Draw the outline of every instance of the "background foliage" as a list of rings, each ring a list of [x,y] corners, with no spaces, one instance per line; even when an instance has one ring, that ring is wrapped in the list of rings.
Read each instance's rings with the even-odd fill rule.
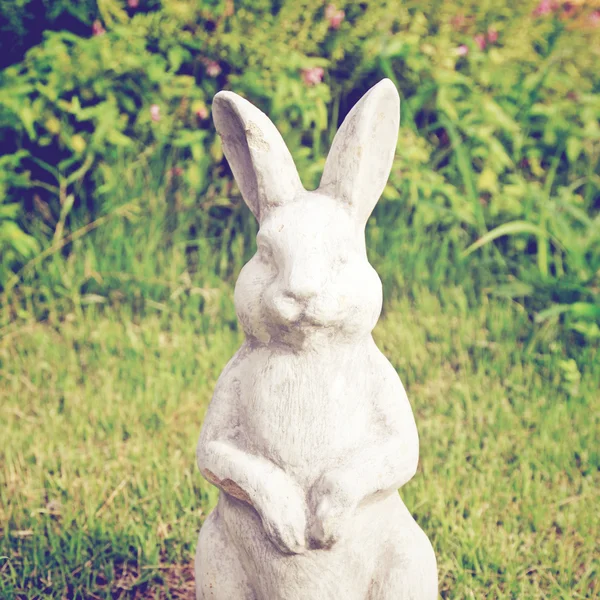
[[[562,318],[586,340],[598,339],[600,246],[599,218],[600,102],[598,69],[600,7],[595,2],[541,3],[406,2],[392,6],[384,0],[338,5],[339,17],[318,0],[295,3],[174,0],[170,1],[26,2],[2,4],[3,54],[17,60],[25,49],[34,9],[44,40],[0,74],[0,143],[5,150],[0,171],[0,284],[8,291],[34,278],[54,295],[62,288],[46,257],[76,253],[78,265],[88,264],[87,278],[80,271],[68,287],[105,293],[113,288],[107,279],[100,288],[88,278],[91,271],[140,273],[138,262],[123,263],[124,248],[113,245],[101,265],[81,238],[89,229],[123,227],[104,222],[130,218],[133,211],[163,225],[181,244],[190,239],[178,274],[207,278],[215,269],[232,273],[244,258],[235,245],[241,232],[251,240],[247,214],[239,215],[240,202],[210,119],[210,100],[217,90],[231,87],[264,109],[279,126],[297,161],[305,186],[316,186],[331,139],[344,115],[365,90],[385,75],[395,80],[403,96],[402,128],[393,175],[370,228],[371,243],[389,259],[379,266],[391,288],[404,289],[416,281],[435,289],[445,282],[475,278],[477,291],[505,295],[525,304],[538,320]],[[143,185],[162,186],[161,206],[150,206],[143,193]],[[141,187],[124,202],[123,181],[136,179]],[[210,251],[220,262],[200,273]]]

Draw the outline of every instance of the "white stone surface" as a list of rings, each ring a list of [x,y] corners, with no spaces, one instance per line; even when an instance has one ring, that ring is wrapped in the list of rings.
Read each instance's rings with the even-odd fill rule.
[[[202,428],[197,451],[198,466],[206,479],[222,489],[218,504],[201,528],[196,555],[197,598],[273,600],[432,600],[437,598],[437,567],[431,544],[405,507],[397,490],[414,476],[418,460],[418,434],[409,402],[397,373],[375,344],[371,334],[382,308],[382,282],[366,258],[364,226],[387,181],[396,146],[399,126],[399,96],[391,81],[383,80],[369,91],[351,111],[335,137],[318,190],[304,191],[287,146],[267,116],[233,92],[218,92],[213,101],[213,115],[227,157],[244,198],[260,224],[257,254],[243,267],[235,288],[235,308],[247,338],[220,376]]]

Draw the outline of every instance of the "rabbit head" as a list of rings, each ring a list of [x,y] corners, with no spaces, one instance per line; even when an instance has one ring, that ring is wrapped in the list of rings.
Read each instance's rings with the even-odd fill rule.
[[[305,345],[324,338],[333,343],[342,343],[372,332],[381,311],[382,289],[379,277],[367,260],[364,233],[366,222],[382,192],[390,172],[396,146],[399,126],[399,96],[392,82],[385,79],[369,90],[350,112],[334,138],[319,188],[309,192],[303,188],[292,158],[280,134],[266,115],[247,101],[232,92],[218,92],[213,101],[213,115],[216,128],[222,139],[224,151],[245,201],[258,220],[257,253],[243,268],[236,283],[235,302],[239,320],[248,337],[260,343],[277,342],[289,345]]]

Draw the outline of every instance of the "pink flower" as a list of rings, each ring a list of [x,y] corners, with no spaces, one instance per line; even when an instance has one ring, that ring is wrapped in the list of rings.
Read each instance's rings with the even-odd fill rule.
[[[469,51],[468,46],[467,46],[463,44],[461,45],[455,49],[456,54],[459,56],[465,56],[467,55]]]
[[[498,38],[498,34],[497,30],[491,27],[488,30],[487,35],[487,39],[490,44],[493,44],[497,42]]]
[[[179,177],[183,175],[183,168],[178,166],[176,166],[171,168],[170,173],[171,177],[176,178],[174,177]]]
[[[229,17],[233,15],[235,11],[234,2],[234,0],[226,0],[225,3],[224,15],[225,17]]]
[[[458,29],[462,28],[465,24],[466,20],[464,16],[465,15],[460,14],[453,17],[450,22],[453,27],[457,29]]]
[[[200,106],[195,112],[196,115],[199,119],[204,120],[208,118],[209,114],[207,108],[203,106]]]
[[[129,7],[129,8],[136,9],[139,5],[139,0],[128,0],[127,3]]]
[[[203,61],[206,67],[206,72],[209,77],[217,77],[221,72],[221,68],[219,64],[215,61],[208,59]]]
[[[105,34],[106,32],[100,20],[96,20],[93,22],[92,29],[92,34],[93,36],[97,36]]]
[[[310,68],[306,68],[302,69],[302,78],[304,83],[309,86],[313,86],[318,84],[322,81],[324,74],[324,69],[320,67],[314,67]]]
[[[481,51],[485,50],[486,44],[486,40],[484,34],[480,33],[478,33],[473,38],[476,44]]]
[[[155,122],[159,122],[161,117],[160,112],[160,107],[156,104],[154,104],[150,106],[150,112],[151,120]]]
[[[345,10],[338,10],[334,4],[329,4],[325,10],[325,17],[329,22],[330,28],[337,30],[340,26],[345,17]]]
[[[600,10],[596,10],[590,14],[589,17],[589,22],[592,27],[596,27],[600,26]]]
[[[463,14],[458,14],[451,18],[450,23],[455,30],[464,32],[469,30],[475,19],[473,16],[466,16]]]
[[[538,5],[533,12],[533,16],[545,16],[551,14],[557,8],[556,3],[552,0],[540,0]]]

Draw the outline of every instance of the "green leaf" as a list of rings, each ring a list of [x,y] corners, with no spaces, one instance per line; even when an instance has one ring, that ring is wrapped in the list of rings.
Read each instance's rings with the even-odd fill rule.
[[[568,159],[571,164],[574,164],[580,156],[582,149],[582,143],[580,139],[571,135],[567,140],[566,145],[566,154]]]
[[[134,145],[134,141],[133,140],[116,129],[112,129],[108,131],[107,140],[112,144],[119,147],[130,147]]]
[[[546,230],[539,226],[525,221],[512,221],[499,226],[488,232],[463,251],[462,256],[465,257],[469,255],[486,244],[498,238],[506,235],[529,234],[539,237],[548,238],[552,239],[556,245],[562,248],[562,244],[555,238],[549,234]]]
[[[24,257],[30,257],[39,251],[39,244],[33,237],[23,232],[14,221],[0,221],[0,247],[6,245],[12,248]]]
[[[189,57],[189,53],[185,49],[180,46],[174,46],[168,49],[167,55],[170,68],[173,72],[177,72],[181,66],[184,61]]]
[[[509,283],[500,285],[494,288],[491,292],[493,296],[510,298],[529,297],[535,293],[535,289],[532,285],[519,281],[514,281]]]
[[[187,171],[187,180],[190,186],[194,189],[198,190],[202,188],[203,181],[205,175],[202,169],[199,165],[193,163],[188,166]]]
[[[499,127],[513,134],[517,133],[519,130],[519,125],[508,115],[503,110],[499,105],[490,98],[486,98],[483,103],[483,107],[489,122],[494,123]]]
[[[587,339],[591,341],[600,340],[600,328],[597,323],[593,322],[577,321],[569,326],[570,329],[579,333]]]
[[[479,191],[487,191],[495,194],[498,190],[498,179],[496,174],[493,170],[488,167],[486,167],[481,173],[478,178],[477,184]]]
[[[454,123],[450,121],[447,117],[442,115],[439,120],[441,125],[445,128],[452,143],[452,147],[456,157],[457,166],[459,171],[474,213],[476,217],[478,227],[480,231],[485,231],[485,222],[482,208],[476,190],[473,167],[468,147],[462,139],[460,134]]]
[[[61,208],[60,217],[60,221],[64,221],[69,214],[73,206],[75,197],[73,194],[68,194],[63,205]]]
[[[20,207],[19,203],[9,203],[7,204],[0,204],[0,219],[15,220],[20,212]]]
[[[398,58],[403,56],[410,52],[410,45],[406,43],[406,41],[399,37],[397,37],[391,41],[384,46],[379,55],[386,58]]]
[[[600,304],[584,302],[575,302],[571,304],[557,304],[538,313],[535,318],[535,322],[541,322],[548,319],[562,314],[569,313],[576,317],[581,319],[600,320]]]
[[[34,126],[35,121],[35,117],[33,112],[30,106],[26,105],[27,106],[22,107],[19,113],[19,115],[28,135],[31,140],[36,140],[36,134]]]

